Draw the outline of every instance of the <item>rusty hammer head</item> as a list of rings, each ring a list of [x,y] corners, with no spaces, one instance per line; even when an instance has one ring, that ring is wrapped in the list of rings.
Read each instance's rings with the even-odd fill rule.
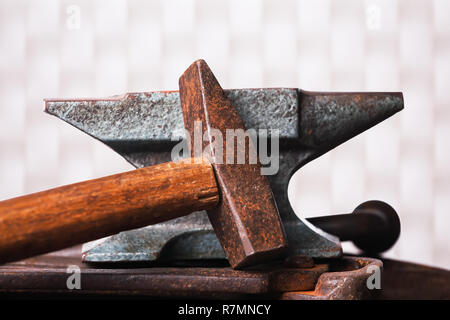
[[[245,155],[244,163],[238,163],[237,154],[234,149],[234,136],[228,135],[227,131],[245,130],[243,121],[229,100],[205,61],[199,60],[191,65],[180,78],[179,82],[181,103],[185,127],[192,138],[199,134],[203,142],[202,149],[209,151],[207,155],[213,164],[221,196],[219,206],[207,212],[212,225],[230,263],[234,267],[239,267],[255,263],[279,256],[286,251],[287,245],[284,231],[275,201],[267,178],[261,174],[261,166],[259,161],[252,164],[249,160],[249,153],[244,151]],[[237,148],[246,149],[246,143],[237,142]],[[253,150],[250,146],[253,142],[248,138],[248,151]],[[221,137],[221,144],[217,144],[218,140],[217,132]],[[200,123],[200,132],[196,133],[196,127]],[[191,152],[194,157],[194,148],[191,142]]]

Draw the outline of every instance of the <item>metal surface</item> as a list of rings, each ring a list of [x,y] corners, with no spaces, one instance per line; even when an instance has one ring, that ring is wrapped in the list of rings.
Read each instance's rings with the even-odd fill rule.
[[[450,270],[401,261],[388,259],[383,259],[382,290],[379,299],[409,299],[450,300]]]
[[[280,88],[276,89],[250,89],[224,90],[241,117],[247,129],[278,129],[280,136],[280,160],[278,174],[268,176],[287,235],[291,253],[323,258],[338,257],[343,253],[338,239],[313,226],[304,219],[298,219],[292,210],[287,195],[287,185],[293,173],[307,163],[403,109],[403,98],[401,93],[338,93],[308,92],[295,89]],[[184,137],[183,122],[178,92],[159,92],[133,93],[107,99],[46,100],[46,112],[52,114],[107,144],[137,168],[171,160],[171,149]],[[83,251],[83,260],[94,262],[128,261],[133,260],[146,261],[166,256],[177,260],[183,257],[216,259],[224,257],[222,249],[214,234],[205,213],[201,212],[162,224],[124,233],[87,245]]]
[[[298,267],[294,268],[283,266],[281,262],[260,266],[256,266],[244,271],[221,266],[202,267],[190,266],[165,266],[148,264],[144,265],[128,264],[124,266],[111,268],[105,267],[97,267],[79,262],[79,251],[73,251],[67,255],[63,250],[61,255],[46,255],[0,266],[0,295],[15,293],[29,294],[34,293],[42,294],[46,293],[65,294],[73,296],[82,295],[120,295],[139,296],[208,298],[243,297],[258,297],[270,295],[278,295],[286,291],[313,290],[320,275],[329,270],[327,264],[320,264],[302,268]],[[69,290],[66,285],[70,274],[67,270],[69,266],[78,266],[80,274],[80,290]],[[215,264],[224,264],[219,261]]]
[[[200,147],[198,151],[206,150],[214,169],[221,196],[218,206],[207,211],[210,221],[232,267],[235,268],[266,261],[279,257],[286,252],[287,242],[275,201],[267,178],[261,174],[261,166],[258,160],[255,164],[250,163],[249,146],[247,149],[245,139],[241,142],[237,141],[236,149],[243,151],[244,155],[244,163],[239,164],[234,146],[232,153],[228,151],[228,146],[235,143],[235,137],[228,139],[227,130],[245,130],[244,124],[229,100],[225,95],[217,80],[205,61],[199,59],[187,69],[180,78],[180,97],[185,126],[191,137],[191,157],[195,157],[195,138],[199,137]],[[222,145],[214,145],[217,139],[211,130],[217,130],[223,137]],[[249,138],[248,144],[253,144]]]
[[[94,265],[80,262],[79,258],[81,247],[77,246],[50,254],[0,266],[0,297],[5,298],[32,297],[36,298],[51,297],[55,298],[88,296],[93,297],[107,297],[116,296],[127,297],[169,296],[173,298],[180,297],[220,299],[243,298],[247,299],[264,297],[291,299],[302,299],[349,298],[348,292],[337,287],[350,288],[344,280],[356,283],[350,279],[353,275],[365,277],[373,276],[373,269],[365,268],[368,264],[363,261],[375,261],[375,266],[379,266],[379,259],[345,256],[341,259],[336,259],[314,263],[307,257],[289,257],[288,262],[297,262],[291,265],[287,262],[266,266],[264,270],[253,270],[237,271],[223,266],[221,261],[210,262],[208,269],[203,259],[201,268],[195,267],[193,260],[184,267],[178,266],[165,267],[165,263],[156,262]],[[363,280],[359,280],[359,284],[366,287],[356,286],[353,292],[363,293],[351,297],[359,297],[383,299],[450,299],[450,271],[433,267],[382,258],[381,290],[368,290]],[[289,292],[278,292],[272,289],[275,283],[269,274],[273,275],[277,266],[279,270],[300,269],[305,270],[288,271],[286,279],[305,291],[293,289]],[[81,274],[81,290],[68,290],[66,283],[71,274],[66,272],[69,266],[79,266]],[[307,269],[311,271],[315,279],[313,284],[308,283]],[[284,286],[280,273],[278,273],[279,288]],[[189,288],[185,283],[192,278],[194,286]],[[163,271],[174,270],[173,275]],[[364,272],[355,272],[362,267]],[[302,280],[296,279],[296,271],[299,276]],[[242,277],[234,277],[240,273]],[[268,267],[272,269],[270,274]]]
[[[375,270],[382,270],[383,264],[380,260],[369,258],[347,257],[330,262],[330,270],[335,271],[323,273],[319,278],[314,290],[312,291],[296,291],[286,292],[282,294],[281,299],[290,300],[351,300],[372,299],[377,298],[380,292],[376,288],[370,289],[367,285],[367,280],[374,274]],[[380,272],[380,279],[383,277]]]
[[[299,299],[342,299],[375,298],[385,295],[391,298],[412,297],[427,298],[422,292],[435,292],[435,298],[440,291],[440,297],[448,297],[448,287],[433,286],[439,284],[444,285],[448,283],[448,271],[440,270],[439,282],[433,281],[438,279],[436,269],[422,267],[418,273],[416,268],[411,268],[412,264],[401,263],[402,267],[389,269],[392,263],[388,264],[381,274],[382,290],[369,290],[366,285],[367,278],[372,275],[374,267],[380,268],[383,264],[377,259],[346,256],[328,261],[318,261],[316,265],[307,257],[290,257],[290,262],[298,262],[288,266],[281,262],[260,266],[256,266],[244,271],[222,266],[220,261],[210,263],[210,267],[189,265],[181,266],[165,265],[150,263],[127,263],[112,267],[108,264],[100,266],[79,262],[79,246],[54,253],[0,266],[0,296],[5,297],[36,297],[40,298],[52,295],[59,298],[87,296],[102,297],[122,296],[131,297],[181,297],[215,299],[243,298],[247,299],[264,298]],[[80,289],[67,289],[69,266],[78,266],[80,274]],[[389,282],[396,276],[410,281],[401,283],[396,289],[385,281],[385,274],[390,273]],[[422,291],[407,290],[418,279],[421,284]],[[424,279],[434,279],[429,285]]]

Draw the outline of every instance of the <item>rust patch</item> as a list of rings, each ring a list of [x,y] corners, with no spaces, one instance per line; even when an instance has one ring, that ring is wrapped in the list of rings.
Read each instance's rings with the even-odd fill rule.
[[[267,178],[261,175],[260,163],[250,165],[249,152],[245,151],[245,164],[238,164],[236,151],[233,157],[233,164],[223,164],[217,159],[213,148],[209,148],[212,162],[216,175],[221,194],[221,200],[218,207],[208,211],[208,216],[229,261],[233,268],[237,268],[266,261],[278,257],[284,253],[287,247],[284,231],[275,201]],[[191,65],[180,78],[180,97],[185,127],[194,138],[194,123],[200,120],[202,124],[202,137],[206,131],[207,141],[203,141],[202,150],[214,144],[214,138],[211,134],[211,129],[220,130],[223,134],[222,157],[227,160],[227,136],[226,129],[237,129],[246,130],[243,122],[206,63],[202,60],[198,60]],[[195,150],[191,145],[192,152]]]

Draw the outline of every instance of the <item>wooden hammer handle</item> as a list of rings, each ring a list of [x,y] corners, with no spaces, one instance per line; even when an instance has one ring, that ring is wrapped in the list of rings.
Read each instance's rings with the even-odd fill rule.
[[[0,263],[12,261],[65,248],[80,243],[96,239],[123,231],[161,222],[197,211],[206,209],[216,206],[219,200],[218,189],[213,170],[209,163],[190,161],[176,163],[171,162],[61,187],[0,202]]]

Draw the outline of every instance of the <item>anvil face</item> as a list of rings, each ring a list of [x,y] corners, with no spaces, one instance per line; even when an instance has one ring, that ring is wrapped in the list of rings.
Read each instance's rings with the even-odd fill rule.
[[[287,194],[288,181],[296,170],[307,163],[403,109],[403,98],[401,93],[330,93],[310,92],[287,88],[269,88],[265,89],[238,89],[225,91],[244,122],[246,129],[258,129],[278,130],[280,139],[280,156],[278,173],[268,176],[288,238],[291,253],[320,258],[340,257],[342,249],[337,238],[314,227],[304,219],[297,217],[290,206]],[[171,150],[184,136],[184,127],[178,91],[133,93],[106,99],[46,100],[46,112],[58,117],[106,144],[116,151],[136,167],[143,167],[171,160]],[[188,216],[145,228],[125,232],[87,244],[83,247],[83,260],[93,262],[134,261],[149,261],[157,259],[183,260],[224,258],[224,254],[208,220],[205,212],[197,212]]]

